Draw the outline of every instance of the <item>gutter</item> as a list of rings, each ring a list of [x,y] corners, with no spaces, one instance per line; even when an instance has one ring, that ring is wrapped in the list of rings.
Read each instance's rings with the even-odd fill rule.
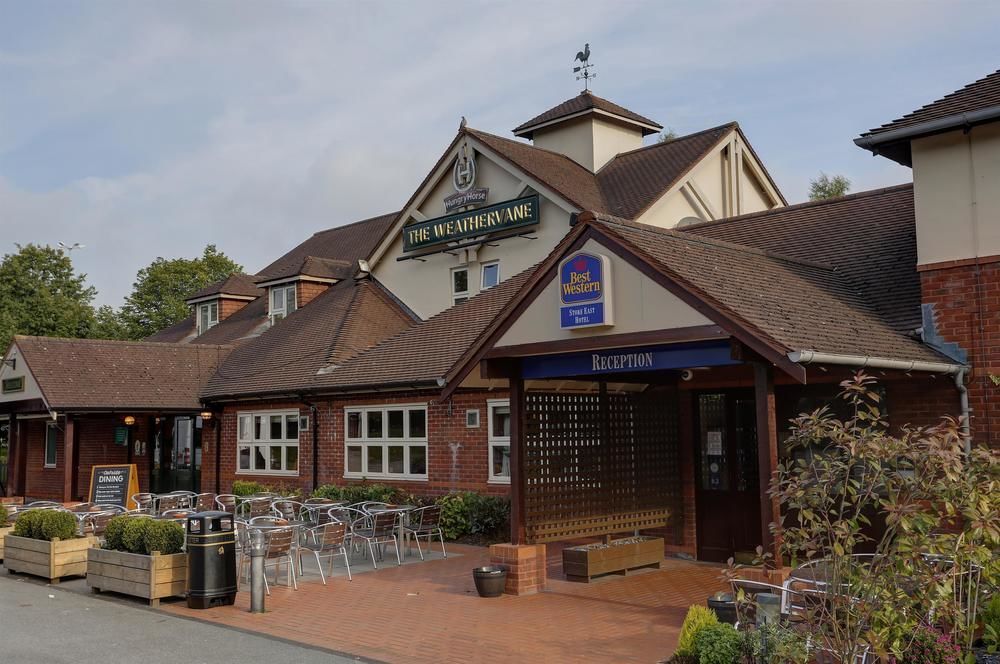
[[[820,353],[807,350],[787,353],[789,360],[797,364],[806,365],[811,363],[826,364],[867,368],[934,373],[952,376],[960,398],[961,422],[961,433],[966,454],[971,452],[970,408],[968,390],[965,384],[965,377],[969,367],[964,365],[935,362],[908,361],[874,357]]]
[[[862,136],[854,140],[855,144],[862,148],[875,152],[880,145],[905,141],[921,136],[1000,119],[1000,104],[969,112],[955,114],[910,126],[906,126],[872,135]]]

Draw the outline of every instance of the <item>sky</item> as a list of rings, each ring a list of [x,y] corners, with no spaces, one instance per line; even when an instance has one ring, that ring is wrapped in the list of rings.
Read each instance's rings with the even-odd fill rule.
[[[98,292],[97,303],[118,306],[130,290],[137,271],[157,257],[194,257],[211,242],[253,273],[316,231],[400,209],[453,138],[463,115],[472,127],[507,136],[513,127],[581,91],[571,70],[575,53],[589,42],[596,73],[593,91],[682,134],[737,120],[790,203],[805,200],[810,179],[822,172],[846,175],[858,191],[910,181],[911,171],[857,148],[851,139],[1000,68],[1000,3],[946,1],[637,1],[515,2],[163,1],[0,0],[0,254],[16,251],[15,243],[84,243],[71,257]]]

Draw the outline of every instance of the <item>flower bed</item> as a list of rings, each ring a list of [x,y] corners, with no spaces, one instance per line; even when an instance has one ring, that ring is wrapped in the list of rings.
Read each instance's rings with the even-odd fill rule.
[[[627,574],[631,570],[646,567],[654,567],[659,568],[664,556],[664,542],[662,538],[641,536],[613,540],[609,543],[597,543],[567,548],[563,550],[563,569],[568,580],[589,582],[593,577],[611,573]]]
[[[97,541],[92,536],[76,537],[77,522],[73,514],[58,510],[31,510],[20,515],[11,533],[4,536],[4,563],[9,573],[27,573],[48,579],[54,584],[64,577],[86,575],[87,549]]]

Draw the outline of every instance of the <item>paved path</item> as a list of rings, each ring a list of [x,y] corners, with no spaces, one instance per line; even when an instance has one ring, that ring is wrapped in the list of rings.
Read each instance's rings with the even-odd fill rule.
[[[231,662],[242,664],[339,664],[358,660],[279,640],[244,633],[197,620],[187,620],[144,608],[134,603],[93,597],[48,586],[41,582],[10,576],[0,567],[0,662],[15,664],[103,664],[122,662],[141,662],[145,664],[201,664]]]

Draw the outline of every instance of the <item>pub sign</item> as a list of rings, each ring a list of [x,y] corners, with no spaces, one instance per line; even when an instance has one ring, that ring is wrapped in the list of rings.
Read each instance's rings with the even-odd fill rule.
[[[560,324],[561,329],[575,329],[613,325],[613,318],[610,262],[607,256],[585,252],[577,252],[562,261],[559,266]]]
[[[539,220],[539,198],[537,194],[489,206],[444,216],[404,226],[403,231],[403,248],[404,252],[449,242],[537,224]]]

